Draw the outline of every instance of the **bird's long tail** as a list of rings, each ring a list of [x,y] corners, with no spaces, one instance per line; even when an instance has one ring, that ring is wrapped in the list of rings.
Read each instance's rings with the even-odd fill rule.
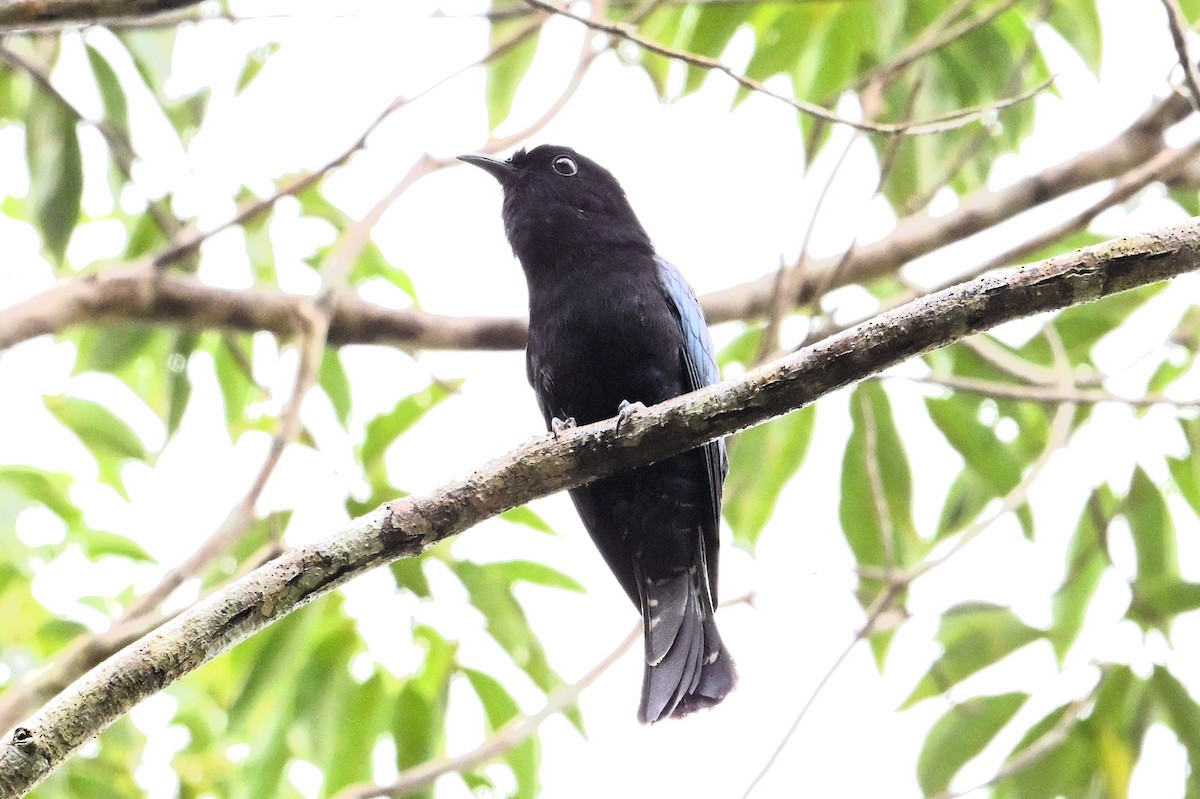
[[[645,667],[639,717],[641,723],[654,723],[668,717],[682,717],[697,709],[716,705],[735,686],[736,672],[732,659],[723,644],[715,623],[712,600],[700,568],[693,564],[689,569],[656,580],[639,574],[640,601],[644,624],[645,652]]]

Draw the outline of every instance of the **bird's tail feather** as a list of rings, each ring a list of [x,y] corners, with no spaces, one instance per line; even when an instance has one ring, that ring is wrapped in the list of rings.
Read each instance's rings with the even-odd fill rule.
[[[736,673],[731,657],[722,642],[715,624],[712,603],[706,583],[694,565],[688,569],[662,579],[652,579],[638,574],[644,629],[646,659],[639,718],[642,723],[653,723],[668,717],[681,717],[697,709],[718,704],[736,683]]]

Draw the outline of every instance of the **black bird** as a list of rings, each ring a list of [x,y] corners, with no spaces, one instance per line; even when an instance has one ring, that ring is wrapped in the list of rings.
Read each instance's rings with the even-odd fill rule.
[[[493,174],[504,188],[503,217],[507,237],[526,274],[530,311],[526,372],[549,430],[606,419],[618,412],[618,423],[644,404],[654,404],[720,380],[713,347],[697,297],[676,269],[658,255],[615,178],[602,166],[566,147],[544,145],[502,161],[472,154],[460,158]],[[643,615],[646,664],[638,719],[647,724],[719,703],[736,683],[736,671],[715,625],[721,490],[727,467],[724,443],[718,441],[658,463],[603,479],[569,491],[579,515],[616,578]]]

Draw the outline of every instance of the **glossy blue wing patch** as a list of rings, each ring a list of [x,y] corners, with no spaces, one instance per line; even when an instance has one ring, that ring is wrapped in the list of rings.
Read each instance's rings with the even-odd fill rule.
[[[715,355],[715,349],[699,302],[693,290],[676,268],[663,258],[656,256],[660,279],[665,292],[675,306],[684,336],[685,351],[684,356],[693,390],[718,382],[720,377]]]
[[[720,374],[715,355],[716,351],[699,302],[693,290],[676,268],[661,257],[655,256],[659,271],[659,276],[664,292],[675,306],[683,334],[684,349],[682,353],[692,390],[719,382]],[[705,546],[712,554],[709,559],[709,585],[714,606],[717,594],[717,521],[720,517],[722,486],[728,470],[728,458],[724,438],[705,444],[704,452],[708,475],[709,491],[713,511],[712,524],[704,530]]]

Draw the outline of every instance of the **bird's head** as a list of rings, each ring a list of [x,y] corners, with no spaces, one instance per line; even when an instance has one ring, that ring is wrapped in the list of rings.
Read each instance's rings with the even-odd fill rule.
[[[510,244],[527,269],[533,265],[593,246],[634,246],[652,249],[649,239],[633,211],[619,183],[607,169],[568,147],[547,144],[528,151],[520,150],[504,161],[480,155],[463,155],[459,159],[482,168],[498,180],[504,191],[503,219]]]

